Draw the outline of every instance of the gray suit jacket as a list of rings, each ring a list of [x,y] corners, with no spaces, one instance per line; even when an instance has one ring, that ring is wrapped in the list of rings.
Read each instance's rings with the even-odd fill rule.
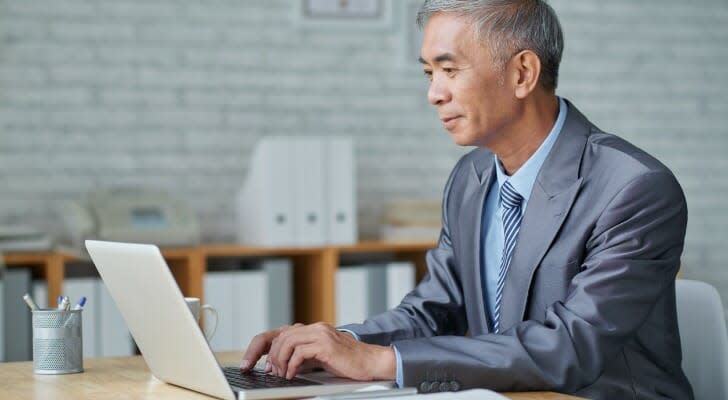
[[[659,161],[619,137],[601,132],[571,104],[561,133],[540,170],[525,211],[516,248],[506,278],[501,309],[501,334],[490,334],[483,301],[480,230],[486,192],[495,178],[493,153],[477,148],[460,159],[447,181],[443,201],[443,227],[437,247],[427,253],[428,274],[398,307],[360,323],[343,327],[357,333],[364,342],[395,346],[402,356],[404,384],[428,391],[483,387],[501,391],[551,390],[599,399],[692,399],[692,390],[681,368],[681,347],[676,318],[675,279],[684,242],[687,216],[685,197],[673,174]]]

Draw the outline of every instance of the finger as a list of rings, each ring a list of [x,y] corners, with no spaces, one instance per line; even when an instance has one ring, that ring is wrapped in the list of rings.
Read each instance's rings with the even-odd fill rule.
[[[240,366],[241,370],[249,370],[253,368],[262,355],[266,353],[270,348],[271,340],[277,336],[278,332],[274,330],[272,331],[268,331],[257,335],[252,339],[243,356]]]
[[[303,364],[306,360],[315,359],[318,352],[319,348],[316,344],[308,344],[296,347],[296,348],[287,364],[287,369],[285,377],[290,380],[296,375]]]
[[[247,370],[252,369],[263,354],[268,354],[270,350],[273,341],[283,332],[292,327],[288,325],[283,325],[283,326],[263,333],[258,335],[252,340],[245,353],[241,362],[241,370]],[[270,356],[266,363],[265,372],[271,372],[268,369],[270,361]]]
[[[269,357],[272,358],[272,362],[278,371],[278,376],[285,376],[288,366],[288,362],[296,347],[303,345],[321,341],[324,338],[318,330],[309,326],[290,330],[280,335],[274,342],[271,347],[271,351]]]
[[[268,360],[271,364],[271,370],[274,375],[278,375],[277,373],[281,366],[278,362],[280,350],[282,345],[286,338],[292,335],[295,330],[299,329],[305,325],[299,323],[292,326],[287,325],[282,327],[278,328],[279,333],[271,342],[268,354]]]

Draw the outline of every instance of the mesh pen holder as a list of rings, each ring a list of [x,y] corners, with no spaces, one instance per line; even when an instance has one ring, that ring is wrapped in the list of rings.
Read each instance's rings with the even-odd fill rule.
[[[82,310],[72,310],[40,309],[32,312],[33,344],[33,368],[35,374],[65,374],[83,372],[82,325]]]

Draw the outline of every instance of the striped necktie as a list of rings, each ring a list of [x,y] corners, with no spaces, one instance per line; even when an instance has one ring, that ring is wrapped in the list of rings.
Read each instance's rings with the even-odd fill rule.
[[[498,278],[493,320],[495,333],[499,333],[500,313],[504,284],[510,262],[517,240],[522,217],[521,212],[521,205],[523,198],[513,187],[508,180],[502,185],[500,193],[501,205],[503,211],[504,245]]]

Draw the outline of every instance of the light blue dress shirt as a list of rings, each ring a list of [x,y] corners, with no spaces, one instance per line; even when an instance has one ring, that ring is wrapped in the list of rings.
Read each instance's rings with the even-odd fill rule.
[[[567,106],[565,101],[559,97],[559,114],[549,134],[533,155],[510,177],[505,172],[497,157],[495,157],[496,179],[489,189],[485,202],[482,223],[481,238],[482,248],[481,257],[483,288],[488,320],[492,328],[498,279],[504,243],[503,222],[502,218],[503,210],[500,199],[500,191],[503,184],[508,180],[513,187],[523,198],[521,206],[521,216],[525,212],[532,189],[539,171],[560,133],[567,115]]]
[[[523,198],[521,209],[521,214],[525,212],[530,193],[542,165],[562,130],[567,114],[567,103],[559,97],[559,113],[555,123],[545,140],[531,157],[510,178],[504,171],[497,157],[495,157],[495,162],[497,181],[493,183],[489,189],[484,206],[481,236],[482,243],[483,287],[488,320],[492,323],[491,317],[494,312],[495,300],[499,268],[502,256],[504,236],[503,237],[502,209],[500,201],[500,188],[506,181],[510,181],[514,188]],[[396,358],[396,385],[403,388],[403,370],[401,354],[393,344]],[[341,330],[353,335],[356,339],[360,340],[358,335],[348,330]]]

